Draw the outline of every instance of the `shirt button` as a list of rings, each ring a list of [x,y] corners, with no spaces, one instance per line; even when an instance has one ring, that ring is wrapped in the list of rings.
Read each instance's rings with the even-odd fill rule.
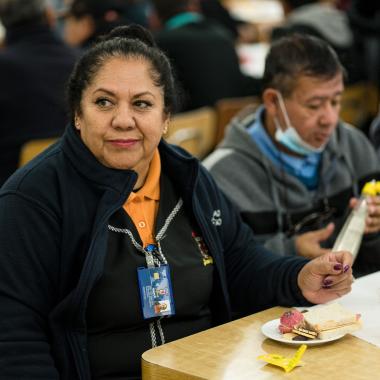
[[[144,221],[140,221],[138,224],[138,227],[141,228],[145,228],[146,227],[146,223]]]

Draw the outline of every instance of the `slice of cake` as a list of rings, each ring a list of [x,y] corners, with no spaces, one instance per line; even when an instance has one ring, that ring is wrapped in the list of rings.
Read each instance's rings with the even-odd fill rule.
[[[308,330],[316,332],[318,339],[329,339],[339,335],[353,332],[361,328],[360,316],[359,314],[355,314],[344,308],[338,303],[334,303],[332,304],[316,307],[303,314],[305,327]]]

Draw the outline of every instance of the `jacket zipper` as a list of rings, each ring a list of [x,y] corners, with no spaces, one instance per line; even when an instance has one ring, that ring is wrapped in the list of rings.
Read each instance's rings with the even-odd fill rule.
[[[81,345],[76,334],[69,331],[67,334],[72,351],[73,349],[74,358],[77,367],[79,379],[81,380],[85,380],[89,379],[88,375],[85,368],[84,361],[84,349]],[[79,315],[82,317],[82,303],[79,302],[85,291],[88,285],[88,281],[90,276],[91,270],[94,264],[94,260],[91,261],[91,266],[84,277],[79,285],[80,288],[77,291],[73,302],[74,306],[79,304],[80,311]],[[99,235],[101,226],[106,225],[106,222],[114,212],[122,206],[118,205],[107,213],[101,221],[98,228],[95,233],[90,246],[88,252],[90,252],[95,248],[93,248],[98,235]]]
[[[73,332],[68,332],[67,335],[69,341],[70,347],[72,351],[74,360],[76,364],[76,366],[78,373],[78,379],[81,380],[85,380],[89,379],[85,370],[83,359],[83,350],[80,346],[78,339]]]

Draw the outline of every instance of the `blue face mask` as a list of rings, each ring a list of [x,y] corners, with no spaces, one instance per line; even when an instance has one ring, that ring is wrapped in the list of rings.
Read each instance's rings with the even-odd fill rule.
[[[319,153],[323,151],[326,145],[316,148],[304,141],[293,126],[291,125],[288,114],[285,107],[282,96],[280,92],[278,92],[278,99],[281,110],[285,121],[286,127],[285,131],[283,131],[277,118],[274,118],[276,129],[275,136],[275,140],[293,152],[302,155],[308,155],[314,153]]]

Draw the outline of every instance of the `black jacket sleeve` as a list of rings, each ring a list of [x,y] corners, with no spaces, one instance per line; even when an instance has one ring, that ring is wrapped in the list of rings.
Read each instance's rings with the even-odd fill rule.
[[[267,250],[255,240],[252,231],[236,217],[235,222],[241,228],[237,228],[231,240],[231,244],[228,248],[225,256],[227,272],[227,277],[231,299],[233,309],[247,313],[251,313],[271,307],[280,305],[285,306],[308,305],[310,304],[303,296],[297,284],[298,273],[308,260],[299,257],[287,256],[280,256],[272,252]]]
[[[23,196],[19,196],[15,193],[7,193],[0,196],[0,337],[0,379],[58,379],[59,375],[50,352],[48,317],[55,301],[59,269],[59,224],[56,218],[43,205]]]
[[[261,244],[257,242],[251,229],[243,222],[237,209],[217,187],[212,179],[206,174],[208,183],[212,190],[208,189],[208,194],[213,194],[211,198],[217,199],[215,208],[220,209],[220,226],[215,227],[218,231],[223,253],[225,274],[231,303],[233,310],[244,313],[252,313],[272,306],[281,305],[285,306],[306,305],[311,305],[303,296],[297,284],[298,273],[309,260],[299,257],[283,257],[264,248]]]

